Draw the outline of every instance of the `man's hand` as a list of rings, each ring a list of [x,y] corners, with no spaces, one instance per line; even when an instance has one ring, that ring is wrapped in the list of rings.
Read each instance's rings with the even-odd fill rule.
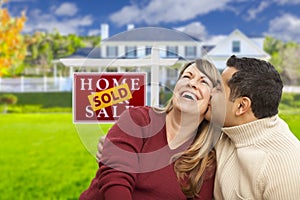
[[[104,143],[106,135],[105,137],[105,135],[101,137],[100,137],[97,147],[98,152],[97,150],[96,155],[96,159],[98,163],[99,163],[102,156],[103,148]]]

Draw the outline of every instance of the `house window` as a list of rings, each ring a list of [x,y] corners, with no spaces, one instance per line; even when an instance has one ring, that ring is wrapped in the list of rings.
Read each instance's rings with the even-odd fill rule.
[[[168,57],[177,57],[178,51],[178,47],[176,46],[167,46],[167,50],[166,55]]]
[[[114,58],[118,56],[118,47],[116,46],[107,46],[107,57]]]
[[[232,52],[236,53],[240,52],[240,41],[233,41],[232,44]]]
[[[107,67],[106,70],[106,72],[118,72],[118,69],[115,67]]]
[[[136,58],[137,56],[137,50],[136,46],[126,46],[126,57],[129,58]]]
[[[152,50],[151,46],[146,46],[145,50],[145,54],[146,56],[151,54],[151,48]]]
[[[186,46],[185,49],[185,56],[188,58],[196,58],[197,56],[196,50],[196,46]]]

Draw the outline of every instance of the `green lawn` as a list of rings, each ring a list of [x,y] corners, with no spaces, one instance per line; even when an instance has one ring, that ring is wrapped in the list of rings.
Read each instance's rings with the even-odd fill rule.
[[[298,110],[296,113],[284,113],[280,114],[280,117],[288,123],[291,130],[300,141],[300,114]]]
[[[93,156],[96,150],[97,138],[106,132],[110,125],[101,125],[102,129],[95,125],[74,125],[72,122],[72,114],[58,114],[0,114],[0,181],[0,200],[23,200],[39,199],[48,200],[60,199],[64,200],[69,199],[77,199],[82,191],[87,188],[97,169],[97,165]],[[291,128],[300,140],[300,125],[296,122],[300,121],[300,114],[280,114],[289,124]]]
[[[6,200],[55,199],[77,199],[82,191],[87,188],[92,178],[95,174],[97,167],[95,159],[86,149],[79,137],[76,127],[72,124],[72,118],[71,114],[10,114],[0,115],[0,139],[1,143],[0,148],[0,200]]]

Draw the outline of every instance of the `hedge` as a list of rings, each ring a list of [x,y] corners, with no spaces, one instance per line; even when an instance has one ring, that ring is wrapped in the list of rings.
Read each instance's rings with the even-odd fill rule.
[[[70,92],[32,92],[28,93],[0,93],[0,97],[1,96],[5,94],[12,94],[16,96],[17,96],[18,100],[17,105],[21,106],[28,105],[38,105],[44,108],[60,107],[65,108],[71,108],[72,106],[72,93]]]

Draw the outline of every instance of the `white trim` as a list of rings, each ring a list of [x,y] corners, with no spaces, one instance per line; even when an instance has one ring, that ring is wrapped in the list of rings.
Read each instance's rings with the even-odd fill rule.
[[[167,66],[171,66],[177,62],[178,58],[153,60],[154,59],[147,59],[104,59],[78,58],[71,58],[73,59],[67,58],[63,58],[59,60],[66,66],[69,67],[91,67],[110,66],[131,67],[135,66],[142,67],[148,67],[152,65]]]

